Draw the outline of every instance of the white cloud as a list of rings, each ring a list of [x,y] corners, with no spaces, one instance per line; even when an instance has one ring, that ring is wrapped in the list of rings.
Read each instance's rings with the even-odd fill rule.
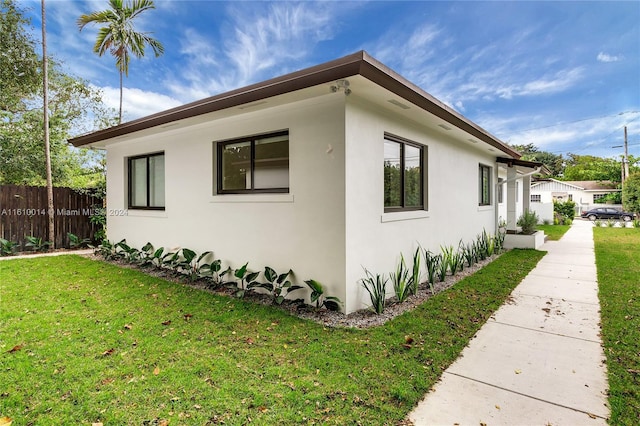
[[[517,98],[556,94],[569,90],[584,80],[585,70],[583,66],[570,66],[553,52],[547,56],[534,55],[523,47],[538,41],[541,29],[535,26],[520,29],[516,32],[505,34],[503,39],[493,40],[489,43],[470,44],[463,50],[455,49],[459,35],[448,29],[431,24],[425,24],[411,31],[403,32],[395,29],[381,36],[373,55],[393,67],[400,73],[448,105],[464,105],[466,110],[470,110],[473,103],[479,101],[490,102],[499,99],[511,100]]]
[[[506,120],[490,117],[478,121],[482,124],[494,130],[495,134],[503,140],[512,145],[523,145],[532,143],[541,150],[559,154],[565,154],[569,152],[581,155],[588,149],[590,154],[605,157],[620,155],[621,149],[611,148],[616,145],[621,145],[623,140],[623,127],[640,119],[640,112],[636,111],[627,112],[569,122],[548,123],[549,117],[544,115],[536,116],[523,116],[511,117]],[[629,126],[629,135],[640,134],[640,126]]]
[[[165,83],[173,95],[184,101],[194,100],[247,85],[271,76],[288,72],[292,63],[299,63],[312,53],[317,42],[332,38],[334,10],[339,6],[331,3],[300,3],[280,2],[268,4],[248,3],[232,3],[228,11],[229,19],[219,28],[224,35],[221,43],[204,37],[193,29],[187,29],[181,39],[181,53],[185,58],[178,75],[168,78]]]
[[[226,54],[238,71],[240,86],[254,81],[264,70],[276,67],[282,67],[281,63],[292,60],[298,60],[306,56],[317,42],[330,38],[332,23],[332,16],[331,9],[320,4],[282,2],[269,4],[267,10],[262,10],[252,5],[250,12],[246,7],[232,8],[230,13],[235,29],[234,36],[225,43]]]
[[[538,95],[562,92],[575,85],[582,77],[583,73],[583,69],[579,67],[567,70],[562,70],[549,77],[544,77],[540,79],[528,82],[524,84],[520,87],[516,87],[515,92],[515,96],[525,96]]]
[[[622,60],[623,58],[622,56],[618,56],[612,55],[602,52],[600,52],[597,56],[597,61],[607,63],[612,62],[616,62]]]
[[[125,88],[123,92],[123,121],[127,121],[149,115],[181,105],[181,102],[171,97],[155,92],[145,91],[135,88]],[[120,93],[119,88],[109,87],[100,88],[103,94],[102,99],[105,105],[118,111],[119,109],[119,99]]]

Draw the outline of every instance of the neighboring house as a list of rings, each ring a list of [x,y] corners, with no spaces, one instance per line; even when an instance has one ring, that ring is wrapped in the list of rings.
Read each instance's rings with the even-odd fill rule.
[[[576,204],[576,214],[579,215],[581,211],[585,211],[596,205],[597,200],[612,193],[621,192],[617,183],[609,181],[561,181],[551,178],[535,180],[531,186],[531,203],[551,203],[554,201],[574,201]]]
[[[216,256],[236,268],[248,261],[250,270],[262,270],[266,264],[281,272],[292,268],[298,281],[315,278],[325,286],[327,294],[340,297],[347,313],[369,305],[367,295],[360,282],[365,268],[377,274],[393,271],[402,252],[407,259],[419,245],[436,253],[443,246],[473,241],[483,230],[495,235],[500,215],[497,198],[502,196],[503,216],[511,230],[516,228],[517,205],[529,206],[530,175],[542,165],[520,160],[518,152],[362,51],[343,58],[72,139],[74,146],[91,146],[107,150],[107,228],[110,241],[124,239],[137,248],[150,241],[157,247],[187,247],[198,251],[213,250]]]

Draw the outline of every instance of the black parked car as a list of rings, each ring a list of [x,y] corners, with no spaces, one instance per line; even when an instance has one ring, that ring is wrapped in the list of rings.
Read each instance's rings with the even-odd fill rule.
[[[602,207],[593,209],[583,212],[581,216],[590,220],[593,221],[597,219],[621,219],[626,222],[631,221],[634,216],[632,213],[624,212],[613,208],[607,207]]]

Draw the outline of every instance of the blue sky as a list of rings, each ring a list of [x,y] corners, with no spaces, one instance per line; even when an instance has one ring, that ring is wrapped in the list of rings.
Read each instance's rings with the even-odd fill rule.
[[[247,2],[156,0],[156,9],[142,15],[137,29],[150,32],[165,45],[166,54],[159,58],[149,57],[131,62],[129,78],[125,80],[125,119],[132,119],[347,55],[362,49],[504,141],[513,144],[533,143],[547,152],[618,157],[624,150],[612,146],[623,144],[623,126],[629,127],[629,153],[640,157],[640,1],[612,2],[537,1],[529,2],[411,1]],[[108,8],[107,1],[77,1],[47,0],[48,50],[56,58],[62,60],[64,69],[103,90],[106,104],[118,107],[118,76],[112,56],[99,57],[91,52],[98,28],[88,27],[80,33],[75,22],[81,14]],[[39,1],[18,0],[31,17],[39,40]]]

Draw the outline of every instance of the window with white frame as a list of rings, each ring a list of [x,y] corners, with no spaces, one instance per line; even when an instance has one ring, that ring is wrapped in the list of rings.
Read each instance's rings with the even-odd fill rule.
[[[534,203],[540,203],[541,201],[541,195],[539,194],[531,194],[531,202]]]
[[[273,133],[241,138],[228,141],[217,142],[217,194],[250,193],[289,193],[289,131],[282,131]]]
[[[158,153],[148,154],[128,158],[128,208],[132,209],[165,210],[165,155],[163,151]]]

